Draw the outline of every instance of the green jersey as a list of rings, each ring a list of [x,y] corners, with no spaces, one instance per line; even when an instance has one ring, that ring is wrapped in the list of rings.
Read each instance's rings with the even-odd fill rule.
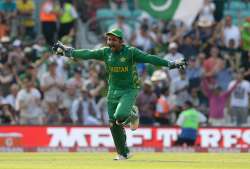
[[[124,45],[121,50],[117,52],[113,52],[109,47],[106,47],[94,50],[88,50],[84,49],[78,50],[73,50],[70,57],[84,59],[93,59],[100,60],[104,61],[109,75],[108,81],[109,83],[109,89],[134,89],[140,87],[140,82],[138,74],[136,68],[136,63],[149,63],[160,66],[164,66],[168,67],[170,66],[170,62],[160,58],[154,55],[147,54],[136,48],[130,46]]]

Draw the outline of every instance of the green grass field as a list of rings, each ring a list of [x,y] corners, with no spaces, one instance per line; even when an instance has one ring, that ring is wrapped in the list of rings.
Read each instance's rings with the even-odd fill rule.
[[[0,169],[131,169],[129,168],[138,169],[250,169],[250,154],[244,153],[185,153],[134,153],[134,155],[131,159],[124,161],[113,161],[112,158],[116,155],[113,153],[108,153],[103,153],[0,153]]]

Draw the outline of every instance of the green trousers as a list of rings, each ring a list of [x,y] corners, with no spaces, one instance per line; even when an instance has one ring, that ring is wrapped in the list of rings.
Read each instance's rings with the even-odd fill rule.
[[[108,100],[108,111],[110,124],[110,128],[115,145],[118,154],[120,154],[126,157],[129,151],[129,150],[126,144],[126,135],[124,127],[115,123],[117,121],[121,122],[125,121],[130,117],[133,105],[135,104],[135,101],[139,91],[139,89],[129,89],[125,90],[109,90],[107,98]]]

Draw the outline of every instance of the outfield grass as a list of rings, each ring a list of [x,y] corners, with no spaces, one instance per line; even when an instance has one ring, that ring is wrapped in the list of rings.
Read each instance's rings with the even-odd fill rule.
[[[244,153],[245,154],[235,153],[134,153],[133,158],[125,161],[113,161],[112,158],[116,155],[113,153],[0,153],[0,169],[250,169],[250,154]]]

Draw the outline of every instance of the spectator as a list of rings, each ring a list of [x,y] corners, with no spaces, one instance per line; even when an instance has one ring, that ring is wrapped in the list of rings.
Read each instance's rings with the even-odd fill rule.
[[[15,68],[18,73],[23,72],[25,72],[26,64],[27,63],[28,63],[27,57],[25,55],[24,51],[22,47],[22,42],[20,40],[16,39],[12,44],[13,48],[11,51],[10,53],[9,51],[8,58],[8,63],[12,65],[15,65]]]
[[[169,53],[167,53],[164,57],[165,60],[175,61],[178,60],[184,59],[184,58],[183,54],[178,52],[177,50],[178,46],[177,43],[173,42],[171,44],[170,42],[168,49],[169,47]],[[179,70],[177,69],[172,69],[168,71],[170,78],[171,81],[173,81],[178,78],[179,78]]]
[[[242,56],[242,62],[244,62],[248,60],[248,53],[250,50],[250,17],[248,17],[245,22],[244,22],[242,27],[241,30],[242,46],[242,51],[243,49]]]
[[[158,53],[163,52],[161,51],[163,47],[164,49],[163,37],[162,30],[161,32],[160,25],[157,23],[153,23],[153,24],[150,31],[150,35],[152,38],[154,48],[152,52],[153,53]]]
[[[137,31],[139,32],[134,33],[132,36],[131,43],[138,48],[146,52],[150,51],[151,49],[152,51],[153,44],[153,40],[149,33],[149,27],[146,25],[141,25],[139,30]]]
[[[178,51],[184,55],[186,59],[188,59],[197,55],[198,51],[196,46],[195,46],[193,41],[193,37],[192,37],[189,35],[185,35],[183,39],[183,43],[181,43],[178,49]]]
[[[89,77],[86,81],[85,86],[86,84],[87,91],[88,89],[90,93],[93,98],[97,101],[100,101],[98,100],[102,97],[101,93],[102,94],[101,92],[104,88],[106,84],[105,84],[104,80],[101,80],[98,76],[98,75],[95,70],[93,70],[89,72]]]
[[[17,8],[18,16],[20,24],[19,30],[21,34],[22,37],[26,36],[30,39],[33,39],[35,36],[34,28],[35,24],[35,22],[33,18],[35,7],[33,0],[21,0],[17,1]]]
[[[199,90],[199,88],[195,87],[191,88],[191,86],[189,91],[190,95],[190,98],[188,100],[192,102],[194,107],[199,110],[200,108],[200,103],[201,105],[200,99],[198,94]]]
[[[236,48],[234,39],[230,39],[229,42],[229,46],[224,48],[222,48],[223,55],[223,59],[224,58],[229,62],[230,66],[234,71],[238,71],[240,69],[241,63],[241,59],[240,48]]]
[[[228,98],[235,89],[237,86],[239,82],[237,79],[237,81],[229,90],[225,91],[221,91],[221,88],[217,85],[211,85],[209,86],[207,79],[203,79],[202,84],[203,93],[208,97],[209,103],[209,123],[213,126],[219,126],[225,124],[224,113],[224,111],[226,104]]]
[[[40,18],[42,29],[42,33],[45,38],[47,43],[51,46],[55,42],[56,38],[57,30],[57,24],[59,13],[59,7],[57,3],[53,0],[48,0],[44,1],[41,7],[40,14]]]
[[[11,82],[12,84],[15,80],[15,77],[13,73],[13,66],[9,64],[4,64],[2,68],[0,68],[0,81],[1,87],[0,85],[0,90],[2,90],[4,95],[8,94],[10,88]]]
[[[226,61],[225,59],[221,59],[221,61],[222,61],[220,65],[219,70],[216,74],[216,81],[219,86],[220,86],[223,91],[226,91],[228,88],[228,86],[230,82],[233,78],[232,76],[233,72],[231,67],[227,67],[226,65]]]
[[[80,88],[76,88],[75,86],[71,84],[66,84],[66,88],[64,93],[63,91],[62,98],[62,102],[59,106],[60,108],[67,109],[69,111],[71,108],[73,102],[79,95],[80,97],[81,92],[80,94],[80,89],[78,94],[76,91]]]
[[[169,77],[168,77],[166,72],[162,70],[155,70],[152,74],[151,78],[149,79],[152,81],[154,89],[154,93],[156,94],[157,98],[159,98],[161,94],[161,90],[164,88],[167,88],[169,84],[170,80]]]
[[[65,81],[69,78],[69,74],[67,69],[69,68],[66,63],[70,60],[69,59],[65,57],[59,57],[56,55],[52,55],[51,57],[50,55],[49,61],[51,62],[55,62],[57,66],[56,67],[56,74],[58,77],[59,78],[63,79]],[[52,51],[48,51],[50,52]],[[50,54],[52,53],[48,53]]]
[[[0,39],[2,39],[4,37],[9,36],[10,30],[10,28],[6,21],[5,15],[2,13],[0,13]]]
[[[189,87],[196,87],[200,86],[200,82],[202,74],[202,70],[201,66],[198,62],[198,61],[195,57],[191,57],[189,61],[189,63],[185,71],[186,72],[186,76],[189,82]]]
[[[88,90],[87,90],[85,86],[82,86],[81,89],[81,96],[73,101],[71,112],[71,117],[75,124],[90,125],[101,125],[102,123],[100,120],[101,117],[99,116],[101,115],[99,110],[95,101]]]
[[[179,40],[182,36],[185,29],[184,27],[178,28],[176,24],[172,23],[170,25],[169,23],[169,28],[164,28],[167,29],[163,31],[164,35],[163,38],[163,42],[166,43],[170,44],[171,43],[179,41]],[[167,25],[164,26],[167,27]]]
[[[153,93],[152,82],[148,80],[147,80],[144,82],[143,89],[139,94],[136,100],[136,105],[138,106],[139,112],[143,113],[140,116],[140,123],[143,125],[151,125],[155,123],[155,122],[153,119],[155,111],[155,106],[157,99],[157,97],[155,93]]]
[[[197,63],[197,65],[202,66],[203,65],[205,60],[206,60],[206,54],[207,53],[201,52],[199,53],[198,53],[196,61]],[[202,73],[204,71],[202,67]]]
[[[60,19],[59,17],[60,25],[59,30],[58,39],[60,39],[64,36],[69,34],[72,29],[73,31],[76,27],[76,20],[78,16],[77,12],[75,8],[70,0],[60,0],[60,4],[61,8],[60,13]]]
[[[2,37],[0,41],[1,47],[0,53],[1,51],[0,59],[0,63],[2,64],[6,64],[8,60],[8,56],[10,49],[11,51],[10,44],[10,37],[9,37],[6,36]]]
[[[41,80],[43,75],[47,72],[48,63],[48,59],[50,56],[50,54],[48,50],[44,49],[44,50],[45,51],[35,51],[35,52],[39,52],[39,56],[40,54],[40,52],[41,52],[41,56],[38,57],[40,58],[40,59],[34,63],[34,66],[37,70],[37,77],[39,80],[39,81]],[[43,50],[43,49],[39,49],[39,50]]]
[[[15,110],[14,109],[10,104],[4,101],[0,103],[0,124],[8,125],[13,124],[19,124],[17,123],[18,121]]]
[[[45,115],[41,108],[41,94],[37,88],[34,88],[30,76],[24,76],[20,79],[22,79],[22,89],[18,92],[16,100],[16,108],[20,113],[20,124],[31,125],[43,124],[43,122]]]
[[[207,77],[209,79],[213,79],[218,71],[221,69],[222,60],[219,56],[219,49],[216,47],[212,47],[210,50],[210,57],[205,60],[203,64],[204,73],[205,77]]]
[[[177,50],[178,46],[177,43],[173,42],[174,43],[170,43],[169,46],[169,53],[163,57],[165,58],[163,59],[167,59],[172,61],[182,59],[184,58],[183,54],[178,52]]]
[[[38,58],[42,57],[43,54],[46,50],[47,52],[46,42],[45,38],[42,36],[38,36],[35,41],[34,46],[33,44],[32,48],[34,52],[35,57]]]
[[[121,29],[124,33],[125,36],[123,37],[126,37],[125,41],[128,42],[130,42],[132,34],[131,27],[127,24],[125,22],[125,17],[121,15],[118,15],[117,18],[116,23],[115,23],[109,27],[109,30],[111,30],[115,28],[117,28]]]
[[[198,19],[199,21],[204,20],[209,22],[214,23],[215,18],[214,17],[214,12],[216,8],[215,4],[210,0],[204,0],[203,6],[202,7],[199,13],[199,19]]]
[[[82,70],[80,69],[76,69],[73,77],[68,80],[67,83],[70,87],[71,85],[73,89],[74,87],[77,96],[81,95],[80,94],[81,87],[85,85],[85,81],[86,81],[82,76]]]
[[[60,119],[60,117],[58,114],[58,106],[61,104],[62,100],[62,90],[64,90],[64,80],[57,75],[56,73],[56,69],[57,65],[56,62],[50,62],[48,66],[49,66],[49,70],[47,73],[43,74],[43,76],[41,80],[41,88],[44,94],[44,106],[46,107],[48,115],[47,118],[48,118],[47,121],[49,123],[59,123]]]
[[[40,82],[38,78],[37,77],[37,68],[36,67],[32,65],[28,65],[26,69],[27,69],[26,74],[30,75],[31,76],[31,80],[33,84],[34,87],[39,88],[40,88]]]
[[[249,32],[250,28],[250,17],[247,17],[243,23],[241,29],[241,35],[243,42],[243,50],[249,51],[250,39],[250,30]]]
[[[197,25],[195,29],[195,43],[196,41],[197,45],[201,45],[199,47],[201,51],[205,51],[208,47],[208,46],[212,44],[210,44],[210,40],[213,36],[212,37],[213,33],[213,23],[211,21],[205,20],[199,20],[197,23]]]
[[[5,98],[6,103],[10,104],[15,111],[16,109],[16,102],[17,94],[19,90],[19,88],[17,84],[13,83],[10,88],[10,94],[8,94]]]
[[[171,81],[170,89],[170,93],[175,95],[175,104],[178,109],[178,110],[176,111],[181,110],[181,108],[185,102],[186,100],[187,102],[190,97],[188,90],[189,82],[185,74],[185,72],[181,71],[179,71],[179,78],[174,79],[176,80]],[[179,113],[178,111],[177,113]]]
[[[16,16],[17,14],[16,1],[12,0],[2,0],[0,3],[0,12],[4,13],[5,18],[7,23],[7,25],[9,25],[11,29],[10,32],[11,37],[15,37],[16,35],[17,29]]]
[[[155,121],[161,124],[162,125],[170,125],[170,114],[171,110],[173,107],[172,103],[170,103],[169,94],[169,89],[167,88],[162,88],[160,97],[157,99],[156,106],[156,110],[154,116]]]
[[[229,47],[229,42],[232,38],[235,42],[235,48],[238,48],[240,44],[241,38],[240,30],[239,30],[238,26],[232,24],[232,17],[230,16],[226,16],[225,18],[225,22],[222,28],[223,29],[222,34],[221,36],[222,40],[224,46]]]
[[[186,101],[183,107],[183,110],[179,116],[176,123],[180,128],[181,126],[181,132],[177,140],[174,145],[179,146],[194,146],[198,134],[197,133],[200,123],[205,123],[206,121],[206,117],[201,113],[194,108],[192,103],[190,101]]]
[[[75,29],[71,29],[68,34],[63,36],[61,39],[62,43],[66,43],[65,44],[70,46],[74,45],[75,36],[76,34],[76,30]]]
[[[250,62],[250,51],[248,52],[247,53],[247,57],[246,61],[242,63],[242,67],[244,70],[244,76],[247,81],[250,82],[250,66],[249,68]]]
[[[147,12],[143,11],[139,17],[138,16],[138,21],[140,22],[136,23],[135,28],[137,30],[139,30],[142,25],[146,27],[146,26],[149,27],[150,27],[151,23],[152,25],[153,19]]]
[[[71,125],[73,124],[73,121],[70,116],[70,112],[68,108],[69,107],[67,107],[63,105],[61,106],[63,107],[59,107],[59,112],[61,117],[60,122],[60,124]]]
[[[230,108],[231,123],[235,124],[235,121],[237,126],[241,126],[245,124],[247,121],[249,105],[250,86],[250,82],[244,80],[243,76],[243,72],[242,70],[238,72],[236,76],[237,76],[236,79],[231,81],[229,85],[229,89],[232,87],[238,82],[238,84],[235,89],[232,93],[230,99],[229,109]]]

